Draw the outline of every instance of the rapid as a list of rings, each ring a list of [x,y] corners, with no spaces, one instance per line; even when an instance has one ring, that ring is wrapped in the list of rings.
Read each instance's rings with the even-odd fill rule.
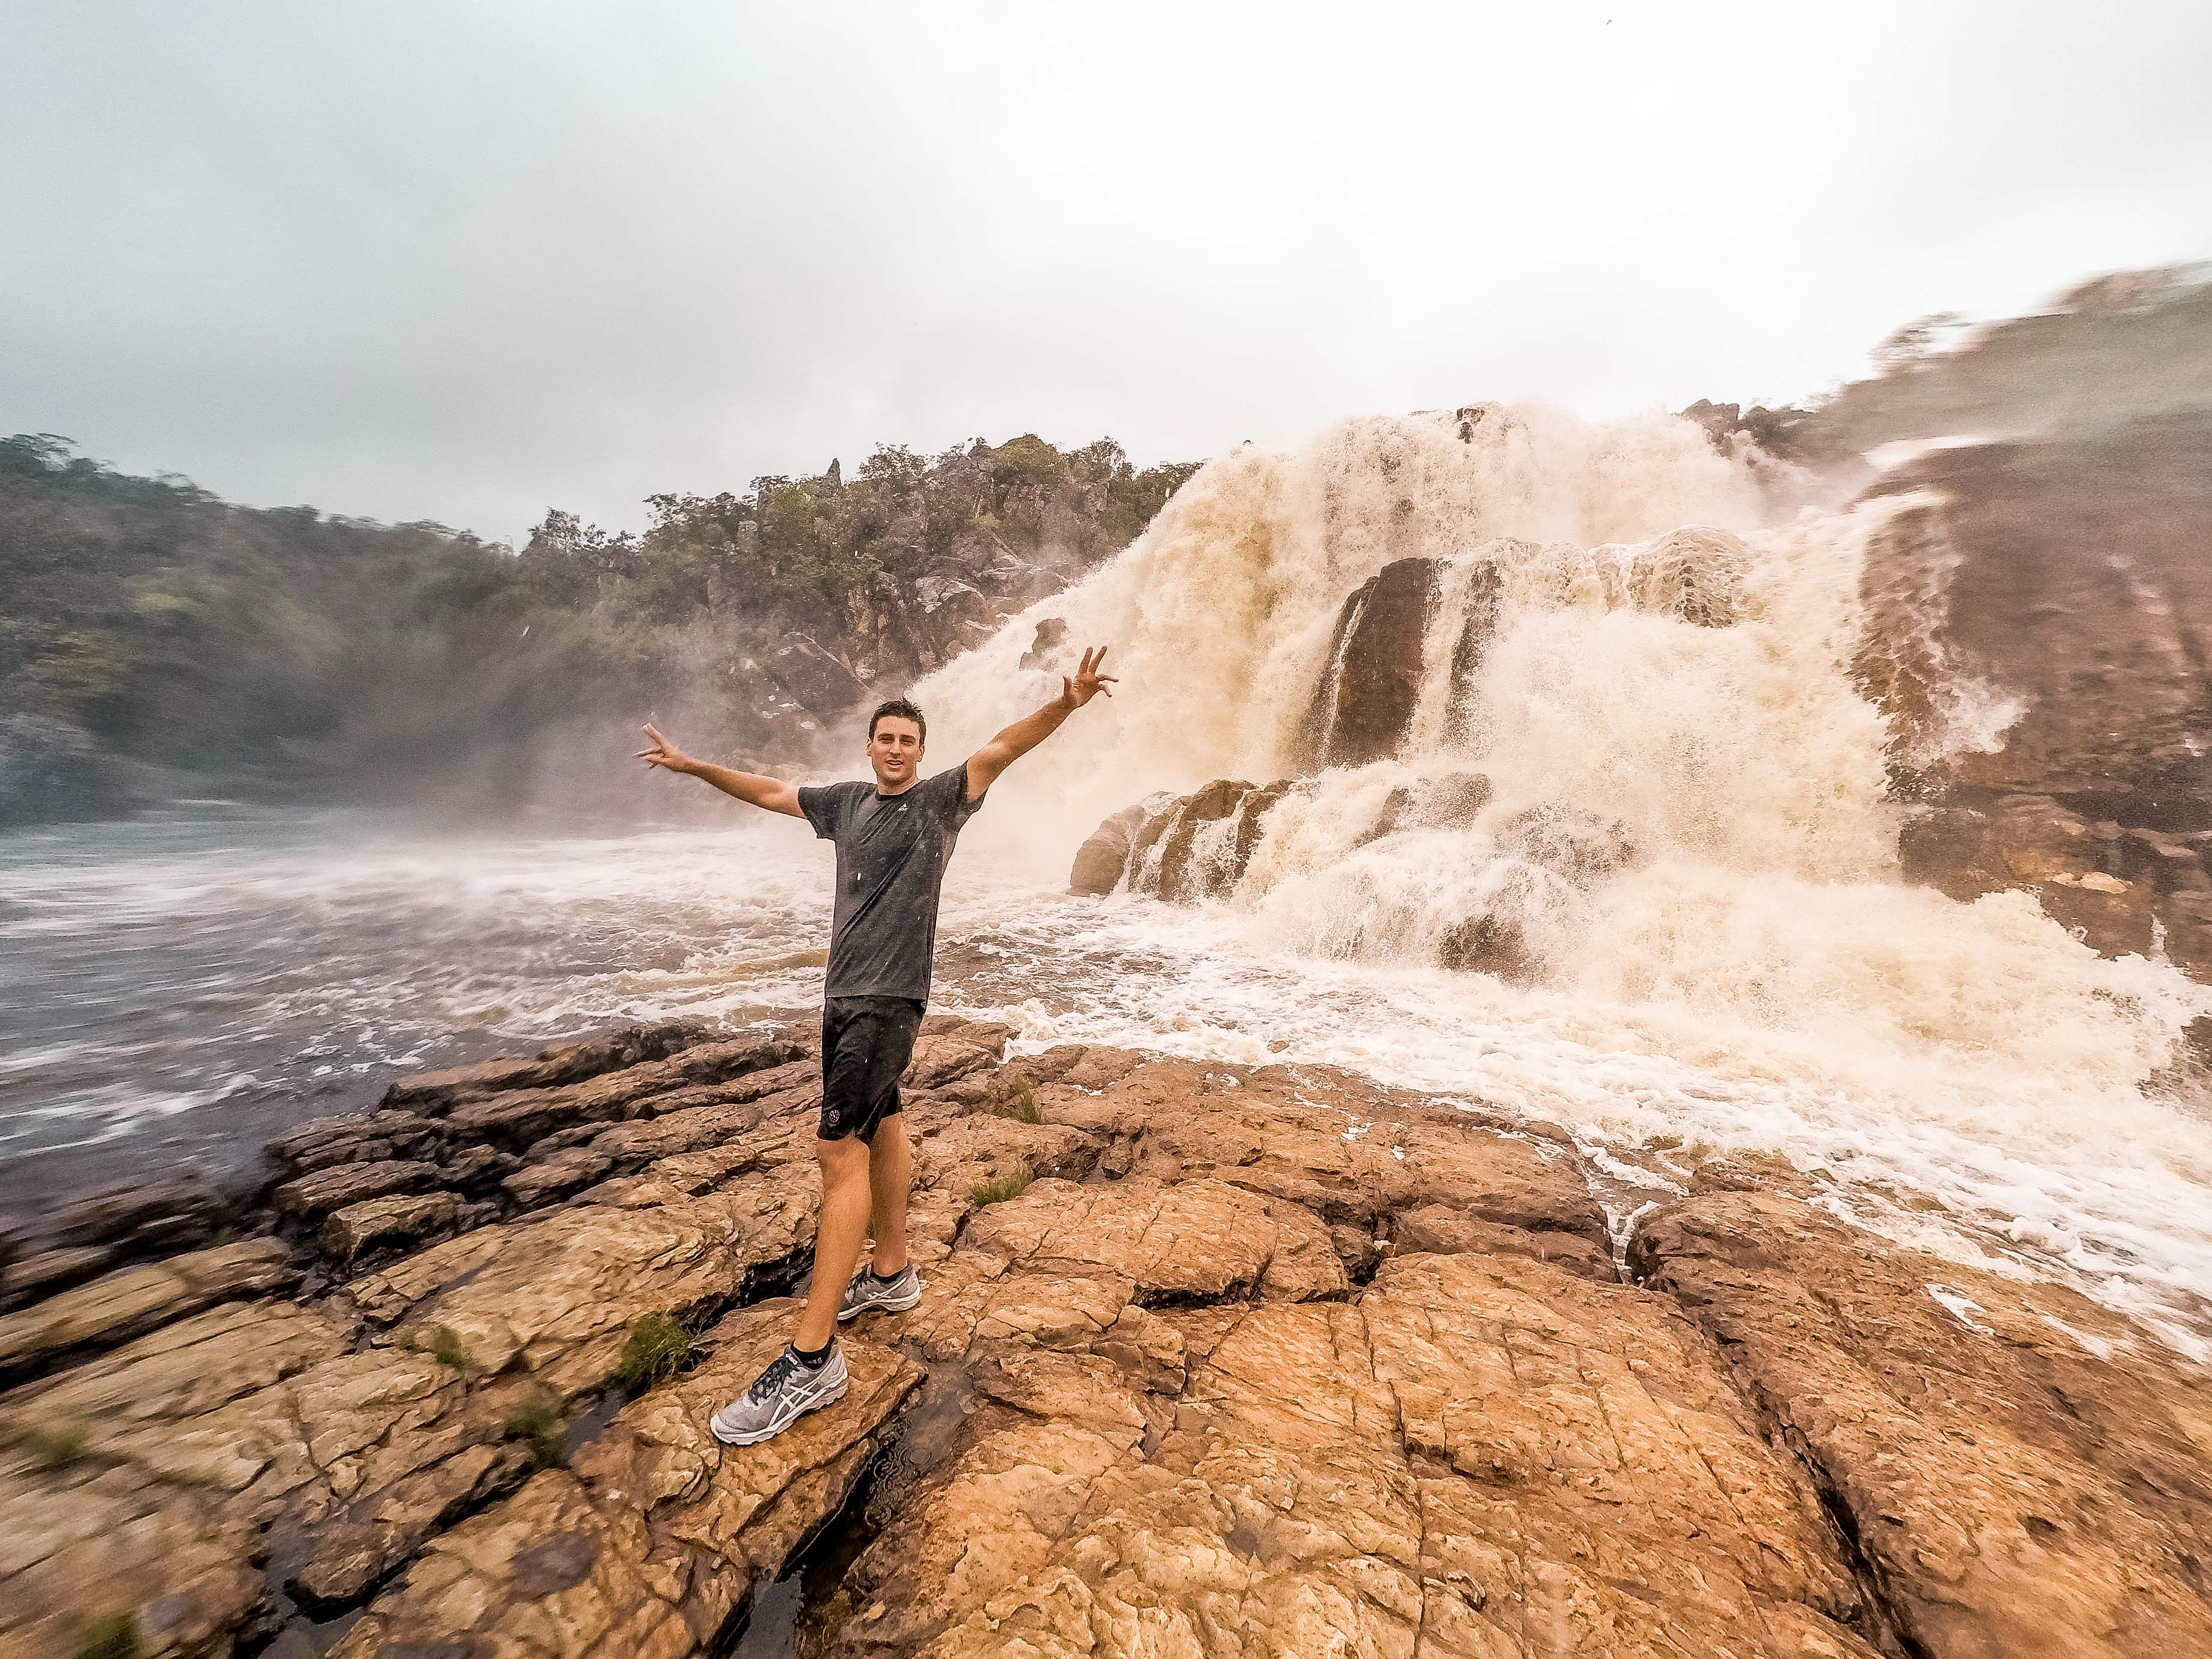
[[[1839,509],[1667,416],[1592,426],[1548,409],[1488,406],[1469,414],[1348,422],[1294,454],[1243,447],[1204,467],[1136,542],[1075,587],[1042,601],[914,690],[931,718],[927,770],[948,764],[1058,688],[1054,670],[1020,667],[1045,617],[1068,623],[1065,653],[1103,641],[1120,684],[1008,775],[962,838],[941,926],[937,1006],[1008,1019],[1025,1047],[1106,1040],[1200,1057],[1333,1063],[1568,1129],[1606,1173],[1617,1226],[1717,1155],[1779,1158],[1810,1176],[1824,1204],[1901,1240],[2013,1273],[2064,1278],[2192,1353],[2212,1352],[2212,1117],[2155,1079],[2211,995],[2162,961],[2100,958],[2017,892],[1961,904],[1901,879],[1887,763],[1899,741],[1855,678],[1865,549],[1907,497]],[[565,825],[547,832],[436,836],[404,822],[206,807],[133,823],[0,840],[0,1192],[12,1206],[73,1172],[209,1157],[301,1115],[368,1103],[389,1074],[635,1017],[691,1012],[738,1024],[819,997],[830,864],[803,825],[741,812],[715,830]],[[1071,856],[1102,818],[1148,796],[1221,779],[1309,778],[1270,814],[1249,866],[1230,888],[1194,905],[1066,892]],[[1443,572],[1408,732],[1395,759],[1322,769],[1310,744],[1312,708],[1329,696],[1345,599],[1389,562],[1433,558]],[[1391,791],[1476,771],[1492,792],[1471,820],[1373,832]],[[2002,697],[1960,683],[1928,742],[1994,746],[2010,717]],[[1453,930],[1485,918],[1519,941],[1511,976],[1444,967]],[[1619,855],[1578,865],[1530,842],[1530,822],[1600,827]],[[1454,642],[1482,570],[1496,601],[1488,646],[1470,665]]]

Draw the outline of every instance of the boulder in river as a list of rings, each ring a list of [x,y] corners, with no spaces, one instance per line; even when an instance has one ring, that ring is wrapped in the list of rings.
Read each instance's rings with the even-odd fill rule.
[[[1287,779],[1261,787],[1244,781],[1217,780],[1189,795],[1145,802],[1145,821],[1130,834],[1121,866],[1114,881],[1106,881],[1107,865],[1122,814],[1108,820],[1079,853],[1079,866],[1094,890],[1110,890],[1124,874],[1130,891],[1180,902],[1226,895],[1242,878],[1258,844],[1267,815],[1294,787]]]

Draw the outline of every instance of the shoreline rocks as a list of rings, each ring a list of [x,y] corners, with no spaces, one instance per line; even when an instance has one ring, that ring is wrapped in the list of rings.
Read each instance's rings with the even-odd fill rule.
[[[785,1339],[813,1237],[815,1077],[804,1030],[591,1046],[405,1085],[382,1110],[298,1129],[272,1146],[263,1236],[131,1267],[0,1319],[0,1659],[65,1655],[120,1620],[145,1656],[334,1651],[352,1659],[506,1655],[582,1659],[726,1651],[746,1620],[781,1618],[809,1659],[1032,1653],[1665,1654],[1961,1659],[2000,1652],[2182,1659],[2212,1650],[2212,1418],[2204,1375],[2081,1297],[1934,1263],[1844,1226],[1748,1163],[1639,1219],[1623,1258],[1566,1138],[1322,1066],[1235,1066],[1073,1045],[1007,1060],[1006,1027],[927,1020],[906,1085],[921,1304],[846,1328],[851,1394],[761,1448],[720,1448],[704,1420]],[[391,1190],[326,1208],[343,1175]]]

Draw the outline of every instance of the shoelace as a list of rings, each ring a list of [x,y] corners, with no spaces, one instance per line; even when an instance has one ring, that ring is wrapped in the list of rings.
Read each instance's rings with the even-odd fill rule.
[[[763,1401],[773,1396],[799,1368],[801,1363],[787,1347],[759,1376],[748,1392],[750,1397],[757,1401]]]

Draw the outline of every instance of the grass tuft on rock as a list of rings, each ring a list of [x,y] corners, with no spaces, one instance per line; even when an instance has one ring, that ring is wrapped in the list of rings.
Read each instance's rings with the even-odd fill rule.
[[[1017,1076],[1002,1090],[1000,1115],[1026,1124],[1040,1124],[1044,1121],[1043,1114],[1034,1087],[1026,1078]]]
[[[88,1626],[76,1648],[72,1659],[142,1659],[144,1651],[140,1638],[135,1610],[103,1616]]]
[[[999,1173],[970,1186],[969,1197],[977,1206],[985,1206],[1017,1197],[1029,1188],[1034,1178],[1032,1172],[1025,1166],[1017,1166],[1013,1170]]]
[[[30,1430],[24,1437],[24,1443],[40,1468],[51,1471],[64,1468],[78,1461],[87,1450],[89,1440],[88,1431],[82,1425],[72,1424],[57,1427]]]
[[[661,1313],[644,1316],[633,1325],[618,1364],[617,1379],[622,1388],[634,1397],[689,1368],[696,1358],[695,1338],[682,1324]]]
[[[448,1326],[437,1324],[414,1329],[404,1340],[403,1346],[428,1354],[442,1364],[455,1370],[466,1370],[469,1367],[469,1356],[460,1336]]]
[[[552,1389],[541,1387],[517,1404],[509,1413],[503,1425],[508,1437],[526,1443],[532,1454],[534,1467],[541,1469],[558,1465],[564,1461],[568,1414],[565,1403]]]

